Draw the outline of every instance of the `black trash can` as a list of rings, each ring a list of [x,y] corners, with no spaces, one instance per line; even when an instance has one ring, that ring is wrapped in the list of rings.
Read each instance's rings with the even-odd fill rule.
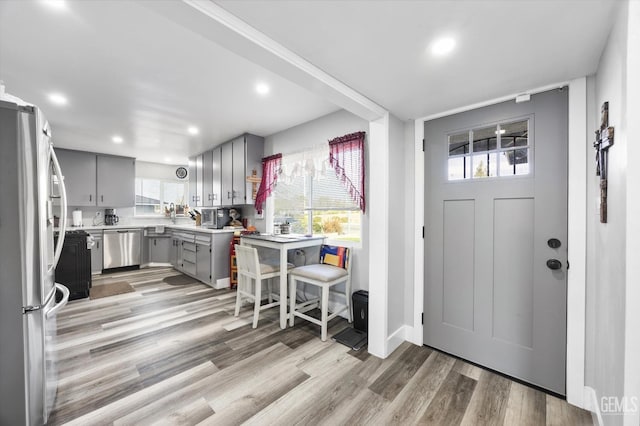
[[[353,315],[353,321],[354,329],[359,331],[368,332],[368,291],[360,290],[353,293],[352,297]]]

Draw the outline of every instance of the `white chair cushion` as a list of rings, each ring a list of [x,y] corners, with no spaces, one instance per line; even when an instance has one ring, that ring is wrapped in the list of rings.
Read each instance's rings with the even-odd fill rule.
[[[272,262],[268,261],[265,263],[260,263],[261,274],[265,274],[277,272],[281,269],[280,268],[279,262]],[[287,269],[289,270],[295,267],[294,266],[294,265],[290,263],[287,264]]]
[[[303,278],[308,278],[316,281],[327,282],[333,281],[342,277],[346,277],[348,274],[347,270],[335,266],[323,264],[313,264],[294,268],[288,273],[294,276]]]

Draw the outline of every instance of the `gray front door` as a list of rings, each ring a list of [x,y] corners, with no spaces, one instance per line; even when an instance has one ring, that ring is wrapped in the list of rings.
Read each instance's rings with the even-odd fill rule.
[[[567,233],[567,188],[568,88],[536,94],[524,103],[507,102],[426,122],[425,127],[425,281],[424,343],[428,345],[560,394],[565,394]]]

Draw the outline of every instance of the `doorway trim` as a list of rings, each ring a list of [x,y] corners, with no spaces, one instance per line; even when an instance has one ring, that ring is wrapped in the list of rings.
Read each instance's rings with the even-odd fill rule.
[[[587,101],[586,76],[566,82],[562,82],[430,115],[415,120],[414,159],[415,163],[414,224],[414,316],[413,333],[406,337],[414,344],[423,345],[423,332],[422,315],[424,307],[424,245],[422,235],[424,224],[424,162],[423,143],[425,122],[439,118],[515,99],[518,95],[538,93],[566,86],[569,86],[568,161],[568,258],[571,267],[567,277],[567,336],[566,359],[572,361],[566,363],[566,395],[568,403],[585,409],[585,386],[584,377],[585,355],[585,311],[586,289],[586,214],[588,210],[586,202],[587,186]]]

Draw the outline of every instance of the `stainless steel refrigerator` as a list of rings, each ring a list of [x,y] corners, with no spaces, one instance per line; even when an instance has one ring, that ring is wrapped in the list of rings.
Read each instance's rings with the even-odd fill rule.
[[[61,253],[66,225],[66,196],[60,168],[52,146],[49,125],[39,109],[3,93],[0,82],[0,332],[0,425],[38,425],[46,423],[55,399],[57,384],[55,348],[56,331],[56,314],[68,301],[68,289],[54,282],[54,269]],[[60,217],[60,237],[54,247],[54,214]]]

